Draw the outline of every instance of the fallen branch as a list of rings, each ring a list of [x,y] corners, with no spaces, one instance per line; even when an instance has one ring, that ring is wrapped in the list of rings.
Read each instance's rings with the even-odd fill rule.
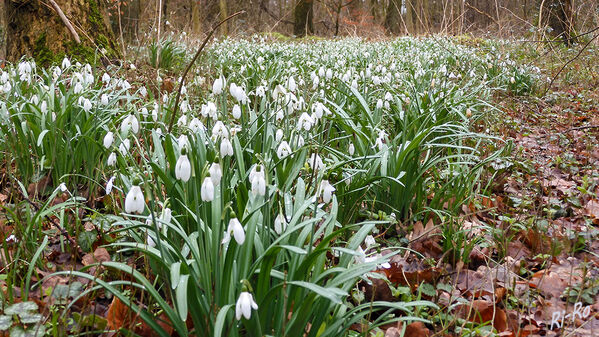
[[[217,29],[221,25],[232,18],[241,14],[245,13],[245,11],[240,11],[229,16],[223,20],[213,27],[190,62],[184,71],[180,81],[176,98],[173,112],[172,112],[170,121],[168,125],[167,132],[170,133],[176,117],[182,89],[186,76],[195,62],[198,58],[205,47],[209,40]]]
[[[69,31],[73,36],[76,42],[80,44],[81,42],[79,36],[70,22],[56,2],[53,0],[49,0],[50,3],[54,9],[58,14]]]

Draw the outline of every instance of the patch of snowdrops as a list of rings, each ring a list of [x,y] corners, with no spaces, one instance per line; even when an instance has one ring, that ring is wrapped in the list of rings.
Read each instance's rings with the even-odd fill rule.
[[[483,55],[443,38],[420,39],[408,38],[377,42],[349,39],[308,43],[269,43],[258,37],[248,40],[225,40],[214,43],[193,76],[186,81],[174,129],[168,132],[175,94],[153,92],[142,84],[130,83],[117,73],[107,73],[66,60],[60,65],[40,70],[33,61],[25,61],[0,72],[0,110],[4,151],[14,160],[21,180],[49,174],[56,186],[63,181],[73,191],[85,184],[118,204],[110,219],[113,227],[128,233],[114,246],[122,250],[140,250],[149,257],[151,271],[160,281],[152,284],[140,273],[132,273],[136,284],[146,290],[180,336],[195,334],[188,326],[204,327],[203,333],[216,336],[227,330],[230,335],[262,335],[327,336],[338,335],[373,311],[394,307],[409,317],[418,306],[434,306],[430,303],[350,303],[347,296],[358,279],[386,261],[374,253],[371,234],[379,227],[389,225],[393,217],[378,221],[363,214],[383,211],[405,220],[420,216],[427,207],[442,208],[445,203],[472,192],[485,160],[495,160],[501,151],[479,158],[489,136],[473,133],[472,126],[487,112],[487,98],[496,90],[507,89],[514,74],[535,77],[535,72],[519,67],[507,57]],[[168,335],[152,317],[155,311],[146,308],[142,317],[160,335]],[[131,272],[129,266],[113,261],[105,266]],[[161,298],[160,292],[168,292],[172,305]],[[120,288],[108,289],[120,296]]]

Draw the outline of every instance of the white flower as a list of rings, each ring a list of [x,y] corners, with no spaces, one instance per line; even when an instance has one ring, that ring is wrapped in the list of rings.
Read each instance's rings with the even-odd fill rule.
[[[223,158],[227,156],[233,156],[233,148],[231,143],[229,139],[227,138],[223,138],[220,145],[220,154]]]
[[[162,223],[169,224],[171,223],[172,217],[172,211],[170,208],[166,207],[164,208],[163,208],[160,218],[161,222],[157,222],[158,229],[162,227]]]
[[[86,98],[84,100],[83,98],[83,103],[82,105],[83,109],[85,112],[89,112],[91,110],[92,106],[92,104],[90,100]]]
[[[146,97],[147,95],[147,90],[145,86],[142,86],[139,90],[139,91],[142,96],[142,97]]]
[[[189,147],[189,143],[187,135],[183,134],[177,139],[177,143],[180,150],[184,149],[182,148],[187,148]]]
[[[59,186],[60,191],[64,193],[65,192],[67,191],[67,188],[65,183],[61,183]]]
[[[215,162],[216,163],[212,163],[209,169],[210,177],[212,181],[214,186],[218,186],[220,183],[222,176],[222,171],[221,167],[219,163]]]
[[[376,244],[376,240],[375,239],[372,235],[368,235],[367,237],[366,235],[365,241],[366,247],[369,248],[372,246],[374,246]]]
[[[226,127],[223,123],[222,121],[217,121],[214,126],[212,132],[212,134],[215,140],[221,138],[228,138],[229,136],[229,132]]]
[[[264,196],[266,191],[265,168],[261,165],[255,165],[250,172],[249,179],[251,184],[251,188],[253,195],[259,195]]]
[[[313,106],[313,111],[315,116],[319,119],[322,118],[323,115],[325,110],[325,106],[322,103],[318,102]]]
[[[189,125],[189,129],[190,128],[192,132],[196,133],[200,131],[201,130],[205,131],[206,129],[204,125],[199,119],[194,117],[191,121]]]
[[[116,177],[114,176],[112,176],[109,180],[106,185],[105,192],[106,190],[106,195],[110,194],[112,190],[114,185],[113,184]]]
[[[282,139],[284,135],[283,130],[279,129],[278,128],[275,134],[275,138],[276,142],[280,142]]]
[[[128,152],[130,148],[130,140],[128,139],[124,139],[119,146],[119,152],[123,155],[127,155]]]
[[[235,104],[233,108],[232,109],[232,114],[235,119],[239,119],[241,116],[241,109],[239,105]]]
[[[83,91],[83,87],[81,83],[79,82],[77,82],[74,87],[74,93],[77,94],[81,93]]]
[[[266,94],[265,93],[266,90],[264,86],[258,86],[256,89],[256,96],[261,97],[265,97]]]
[[[376,104],[376,108],[378,109],[382,109],[383,107],[383,101],[382,99],[378,99]]]
[[[147,233],[146,241],[148,246],[153,248],[154,246],[155,248],[156,244],[152,237],[148,234]]]
[[[231,83],[230,88],[230,94],[239,102],[244,103],[247,99],[246,93],[242,87],[238,86],[234,83]]]
[[[106,84],[108,84],[109,83],[111,78],[109,74],[105,72],[102,77],[102,82]]]
[[[305,142],[303,136],[299,135],[297,139],[297,147],[299,148],[303,146]]]
[[[222,241],[223,245],[229,242],[231,238],[231,233],[233,233],[233,236],[238,245],[242,245],[245,240],[245,233],[243,228],[240,222],[237,218],[232,218],[229,222],[227,230]]]
[[[288,91],[294,92],[296,90],[297,86],[294,78],[291,75],[287,81],[287,88],[290,90]]]
[[[144,196],[141,188],[137,185],[131,186],[131,188],[126,197],[125,202],[125,213],[136,213],[140,214],[144,212],[145,206]]]
[[[131,63],[130,65],[130,69],[132,70],[136,70],[137,69],[135,65],[136,64]]]
[[[328,180],[322,180],[321,185],[322,198],[325,203],[329,203],[331,201],[335,188],[330,184]]]
[[[181,155],[177,161],[176,163],[175,170],[175,174],[176,178],[185,182],[189,181],[189,180],[191,176],[191,165],[187,155]]]
[[[201,197],[202,201],[209,202],[214,200],[214,185],[212,179],[209,177],[205,177],[201,187]]]
[[[350,156],[353,156],[355,152],[355,147],[353,143],[350,143],[348,147],[348,152]]]
[[[109,131],[105,136],[103,139],[103,146],[108,149],[113,143],[114,139],[114,135],[113,132]]]
[[[47,103],[44,99],[44,101],[42,101],[40,108],[40,110],[44,115],[47,111]]]
[[[277,155],[279,159],[283,159],[283,158],[288,156],[292,151],[287,141],[282,141],[278,147],[277,151]]]
[[[109,156],[107,160],[107,165],[109,166],[113,166],[116,162],[116,153],[112,152]]]
[[[184,114],[178,119],[177,124],[178,127],[182,127],[186,125],[187,125],[187,115]]]
[[[286,230],[287,226],[287,222],[283,214],[281,213],[279,213],[274,222],[274,229],[277,234],[281,234],[282,233]]]
[[[251,309],[257,310],[258,306],[249,292],[242,292],[239,297],[236,303],[236,319],[239,320],[241,319],[242,315],[247,319],[251,319]]]
[[[298,130],[303,128],[304,130],[309,131],[314,124],[314,120],[311,116],[304,112],[300,117],[298,120],[298,122],[297,126]]]
[[[132,114],[130,114],[122,121],[121,128],[121,132],[126,133],[128,133],[130,129],[134,134],[137,134],[139,130],[139,123],[136,117]]]
[[[321,158],[318,154],[314,153],[313,153],[308,160],[308,163],[312,170],[316,171],[322,168],[324,168],[324,164]]]
[[[224,86],[225,85],[224,80],[222,77],[220,77],[214,81],[212,88],[213,93],[216,95],[217,95],[221,94]]]
[[[69,68],[71,66],[71,62],[70,61],[66,56],[63,60],[61,65],[63,69]]]
[[[109,104],[109,98],[107,94],[102,94],[101,96],[101,100],[100,100],[102,105],[104,105],[104,106]]]

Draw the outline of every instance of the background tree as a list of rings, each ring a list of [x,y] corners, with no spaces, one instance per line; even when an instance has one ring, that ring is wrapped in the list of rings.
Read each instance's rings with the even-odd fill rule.
[[[313,17],[313,0],[297,0],[294,10],[294,35],[301,37],[305,36],[307,34],[314,34]]]
[[[403,20],[402,15],[402,0],[389,0],[389,4],[387,10],[384,25],[387,31],[392,34],[399,34],[401,31],[401,25]]]
[[[9,0],[5,2],[6,37],[6,58],[10,61],[18,61],[23,55],[32,56],[41,64],[48,64],[54,61],[59,61],[66,55],[74,56],[75,58],[89,62],[99,59],[114,59],[120,56],[113,32],[109,23],[104,2],[95,0],[86,1],[68,0],[51,0],[47,1],[29,0]],[[64,13],[62,18],[59,12]]]

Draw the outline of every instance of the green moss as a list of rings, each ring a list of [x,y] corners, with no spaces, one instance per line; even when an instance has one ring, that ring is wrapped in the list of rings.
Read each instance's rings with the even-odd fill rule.
[[[90,7],[90,14],[89,19],[92,25],[92,28],[99,32],[103,26],[103,18],[96,0],[88,0],[88,3]]]
[[[37,63],[44,66],[48,66],[55,62],[55,54],[47,47],[46,38],[46,33],[42,33],[36,40],[34,45],[33,56]]]

